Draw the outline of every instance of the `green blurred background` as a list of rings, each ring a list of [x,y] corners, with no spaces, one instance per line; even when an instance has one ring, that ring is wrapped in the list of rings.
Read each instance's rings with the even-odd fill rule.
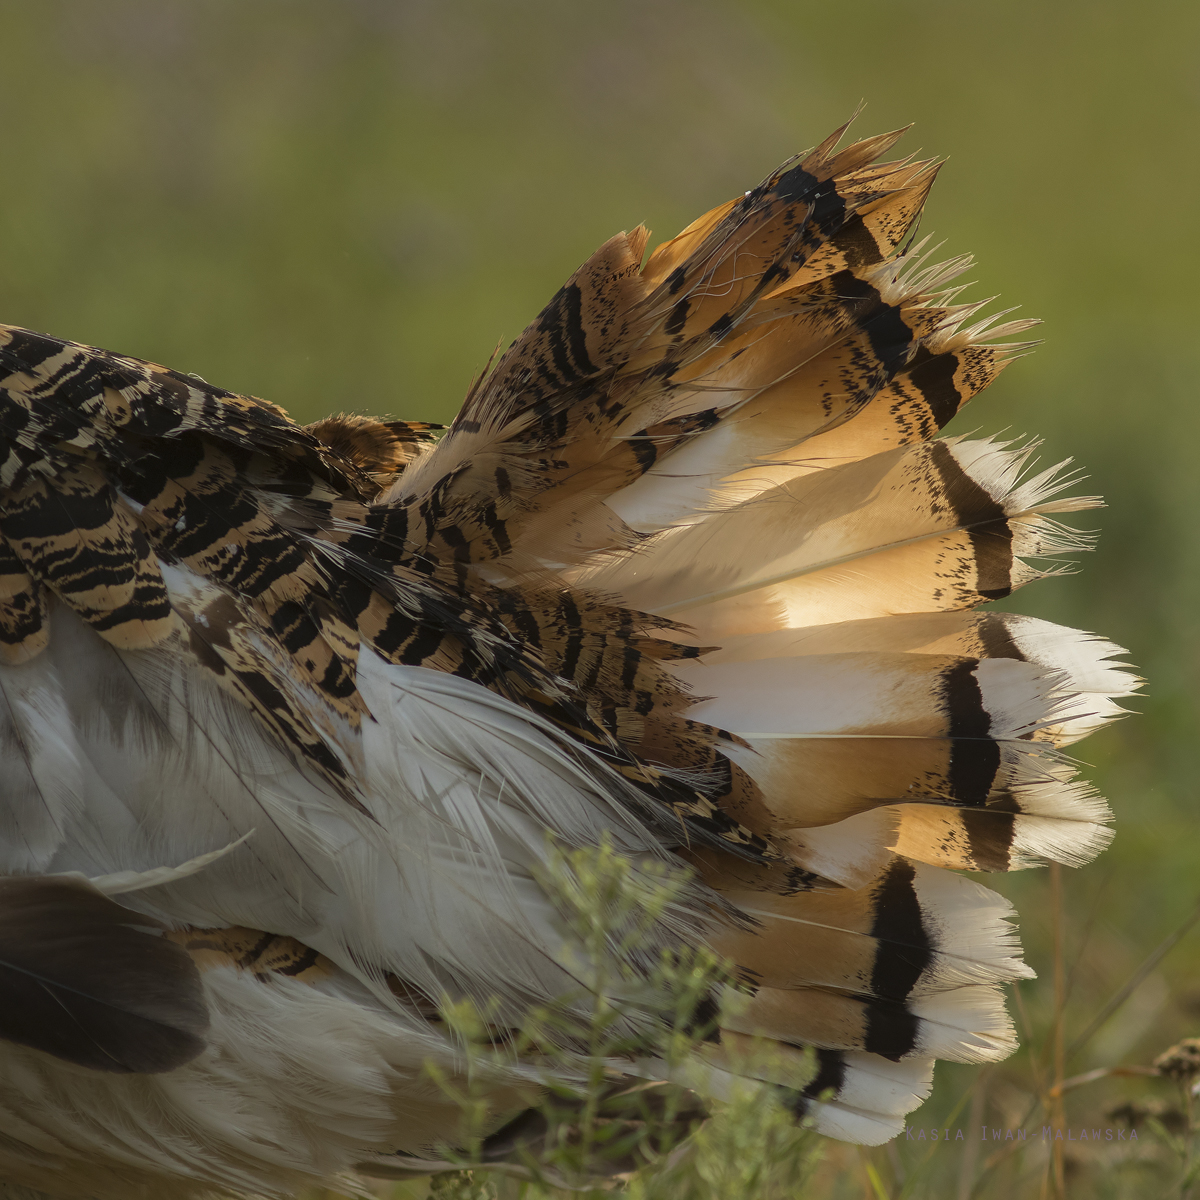
[[[0,127],[7,165],[0,191],[0,315],[6,321],[157,360],[282,404],[304,421],[338,408],[445,421],[497,342],[508,343],[573,268],[606,236],[645,221],[661,239],[822,137],[866,100],[860,135],[915,122],[902,148],[949,157],[922,224],[954,253],[976,252],[978,288],[1045,320],[1043,348],[1011,369],[956,425],[1042,435],[1050,459],[1074,455],[1109,502],[1099,548],[1076,577],[1030,587],[1013,606],[1103,633],[1124,644],[1150,681],[1139,715],[1080,747],[1119,818],[1114,849],[1067,880],[1070,1027],[1079,1029],[1200,899],[1197,720],[1200,446],[1196,372],[1200,6],[1183,0],[1131,3],[1108,0],[860,0],[856,5],[758,0],[0,0]],[[1200,1033],[1200,932],[1191,932],[1067,1069],[1143,1061],[1182,1034]],[[1032,962],[1044,968],[1050,952],[1044,871],[996,883],[1020,902]],[[999,1118],[1029,1056],[993,1073],[981,1111]],[[1047,981],[1023,987],[1035,1051],[1043,1044]],[[948,1069],[931,1113],[947,1114],[976,1076]],[[1072,1093],[1069,1112],[1098,1113],[1112,1097],[1104,1085]]]

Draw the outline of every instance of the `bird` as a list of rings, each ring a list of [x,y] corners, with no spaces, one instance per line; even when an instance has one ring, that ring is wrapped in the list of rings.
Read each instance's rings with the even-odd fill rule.
[[[1111,841],[1110,812],[1062,750],[1120,715],[1138,682],[1109,640],[982,605],[1062,569],[1089,538],[1057,518],[1095,507],[1066,465],[1038,468],[1035,443],[940,433],[961,407],[1036,343],[1020,339],[1035,323],[958,299],[969,257],[942,259],[916,228],[940,162],[885,158],[904,130],[843,145],[846,126],[648,253],[648,230],[616,234],[587,259],[511,346],[481,372],[449,427],[342,413],[302,426],[278,407],[162,365],[6,325],[0,337],[0,1197],[285,1196],[359,1172],[386,1176],[444,1161],[462,1110],[426,1067],[461,1079],[464,1056],[446,1005],[475,1003],[508,1051],[483,1084],[483,1147],[499,1156],[539,1102],[537,1065],[503,1034],[581,984],[584,950],[551,885],[584,852],[609,856],[637,896],[669,874],[675,890],[644,922],[646,946],[635,952],[610,937],[597,953],[622,981],[648,979],[662,954],[706,950],[732,972],[705,997],[689,1086],[721,1098],[751,1042],[776,1054],[768,1080],[793,1116],[831,1137],[875,1146],[893,1137],[930,1092],[934,1060],[988,1064],[1016,1049],[1003,986],[1028,977],[1009,903],[970,875],[1089,861]],[[629,1077],[662,1082],[671,1070],[636,1040],[648,1028],[635,987],[610,997],[630,1029]]]

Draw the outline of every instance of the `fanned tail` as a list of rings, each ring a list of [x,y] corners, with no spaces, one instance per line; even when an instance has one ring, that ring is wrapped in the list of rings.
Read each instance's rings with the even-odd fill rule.
[[[710,846],[685,852],[703,879],[757,923],[716,939],[756,989],[709,1058],[713,1088],[746,1034],[775,1039],[784,1057],[815,1046],[777,1080],[828,1134],[873,1143],[892,1137],[930,1088],[932,1059],[991,1062],[1016,1048],[999,985],[1027,976],[1004,900],[947,870],[992,871],[1089,860],[1110,841],[1109,813],[1059,750],[1115,718],[1138,681],[1112,661],[1118,646],[1030,618],[969,611],[1062,568],[1055,560],[1090,543],[1054,518],[1099,503],[1058,494],[1073,481],[1058,468],[1029,473],[1033,446],[935,435],[1030,342],[1010,341],[1036,322],[983,316],[951,286],[971,260],[933,261],[926,243],[905,245],[938,169],[934,162],[873,163],[898,133],[834,150],[841,132],[658,248],[639,269],[646,231],[616,237],[589,260],[476,389],[444,441],[396,483],[387,500],[420,516],[421,551],[509,591],[575,596],[576,612],[540,643],[552,667],[628,718],[618,726],[629,746],[661,767],[707,771],[724,810],[775,848],[780,860],[750,864]],[[642,630],[692,653],[651,664],[625,633],[648,615],[670,624]],[[581,668],[580,646],[621,651],[626,677],[606,680]]]

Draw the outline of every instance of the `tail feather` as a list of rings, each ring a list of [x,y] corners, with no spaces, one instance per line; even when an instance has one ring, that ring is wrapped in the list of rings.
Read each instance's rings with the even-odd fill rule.
[[[1032,976],[1032,971],[1020,961],[1012,908],[1006,901],[972,881],[936,868],[893,858],[868,885],[860,888],[828,888],[787,896],[732,892],[727,894],[757,923],[751,931],[731,931],[718,939],[717,945],[740,965],[755,984],[774,989],[821,987],[882,999],[905,1000],[965,986],[988,985]]]
[[[1006,613],[950,612],[910,614],[725,637],[720,648],[706,650],[700,662],[709,665],[856,653],[944,655],[981,660],[1016,660],[1034,665],[1053,695],[1055,718],[1042,715],[1034,739],[1058,746],[1069,745],[1124,713],[1117,701],[1135,693],[1141,681],[1113,658],[1126,652],[1122,648],[1092,634],[1062,628],[1032,617]],[[702,693],[707,691],[701,672],[679,664],[674,671]]]
[[[781,1099],[797,1117],[810,1119],[819,1133],[832,1137],[868,1145],[883,1144],[903,1129],[903,1117],[927,1098],[932,1088],[933,1058],[911,1058],[896,1062],[868,1052],[797,1047],[777,1041],[766,1055],[753,1039],[728,1030],[719,1045],[705,1047],[701,1063],[691,1064],[680,1080],[717,1099],[729,1099],[750,1078],[777,1085]]]
[[[924,1101],[932,1089],[933,1059],[913,1059],[895,1063],[872,1054],[859,1052],[819,1051],[817,1057],[830,1084],[823,1088],[820,1074],[797,1108],[800,1115],[811,1116],[818,1131],[828,1136],[869,1145],[880,1145],[903,1131],[905,1115]],[[812,1097],[827,1097],[822,1101]]]
[[[838,993],[821,988],[761,989],[736,1019],[734,1030],[791,1044],[805,1044],[824,1049],[859,1050],[892,1060],[932,1058],[967,1063],[1001,1061],[1017,1048],[1015,1033],[999,988],[960,987],[951,995],[933,996],[905,1003]]]
[[[748,498],[800,474],[931,436],[974,394],[994,378],[1020,347],[984,344],[949,334],[958,319],[953,309],[937,306],[931,291],[967,268],[966,260],[938,266],[934,276],[916,269],[923,259],[916,254],[843,273],[769,301],[744,328],[729,335],[708,352],[671,373],[671,414],[709,409],[721,419],[607,501],[632,528],[646,533]]]
[[[1052,485],[1005,487],[1023,453],[993,442],[950,442],[939,440],[905,447],[794,479],[694,525],[669,529],[631,555],[598,567],[582,579],[590,586],[620,595],[629,605],[689,623],[705,642],[735,633],[902,613],[962,609],[1003,596],[1046,573],[1023,560],[1048,557],[1086,546],[1044,515],[1055,511]]]
[[[941,866],[994,870],[1039,864],[1050,859],[1077,865],[1104,849],[1110,839],[1108,807],[1074,779],[1075,769],[1055,748],[1121,713],[1109,691],[1126,694],[1131,682],[1079,650],[1092,645],[1081,636],[1069,653],[1105,692],[1087,691],[1051,656],[1042,661],[877,651],[766,657],[708,664],[705,657],[671,665],[674,673],[710,699],[701,699],[690,711],[696,718],[736,733],[741,741],[724,751],[759,788],[768,831],[786,836],[797,862],[823,877],[849,884],[871,869],[885,849]],[[754,653],[760,636],[780,647],[778,633],[744,637],[737,648]],[[887,620],[860,623],[885,639]],[[960,641],[971,627],[957,621]],[[1100,654],[1117,650],[1101,642]]]

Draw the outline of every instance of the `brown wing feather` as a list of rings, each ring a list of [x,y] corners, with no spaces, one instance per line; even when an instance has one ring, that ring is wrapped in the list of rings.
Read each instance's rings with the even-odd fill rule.
[[[0,1037],[99,1071],[153,1073],[174,1070],[204,1051],[208,1017],[197,972],[190,958],[174,943],[155,932],[156,921],[120,907],[82,881],[54,877],[0,878]]]

